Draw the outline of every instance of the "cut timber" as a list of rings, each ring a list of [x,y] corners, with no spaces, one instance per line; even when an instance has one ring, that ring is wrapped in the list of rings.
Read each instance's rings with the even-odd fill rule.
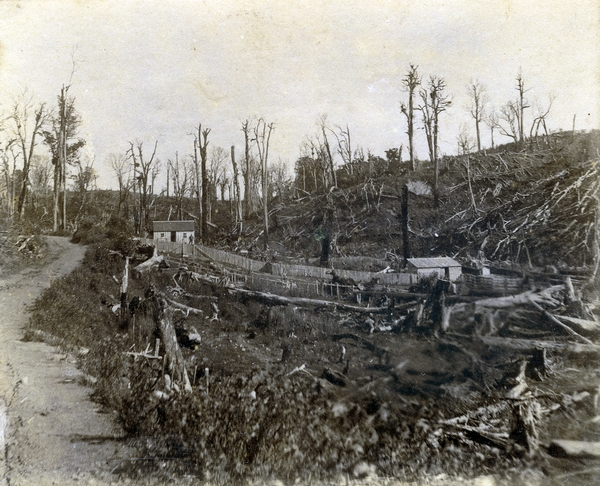
[[[591,335],[595,335],[600,333],[600,323],[590,320],[577,318],[568,316],[556,315],[553,314],[552,316],[558,319],[571,327],[578,332],[582,334]]]
[[[389,307],[363,307],[350,305],[332,301],[313,299],[298,297],[292,297],[282,296],[266,292],[261,292],[244,289],[234,288],[229,288],[230,293],[238,293],[262,301],[267,304],[272,305],[298,305],[322,307],[328,306],[350,311],[369,313],[383,313],[389,311]]]
[[[140,276],[147,273],[153,269],[158,267],[160,265],[164,265],[168,266],[163,255],[158,255],[155,247],[154,255],[149,259],[143,262],[135,267],[135,271],[138,276]]]
[[[593,344],[593,342],[577,333],[570,327],[564,324],[553,316],[539,305],[538,303],[533,300],[530,300],[532,305],[541,312],[553,322],[561,327],[565,330],[570,334],[578,338],[584,342],[588,344]]]
[[[481,339],[484,343],[499,349],[513,349],[532,353],[535,348],[542,348],[562,352],[566,352],[574,354],[588,354],[592,356],[600,355],[600,345],[594,344],[584,344],[572,342],[567,342],[547,341],[517,338],[490,336],[482,336]]]
[[[476,301],[475,305],[480,307],[503,308],[510,307],[516,305],[525,305],[530,303],[543,304],[541,303],[556,306],[561,303],[552,296],[553,293],[564,290],[564,285],[556,285],[558,286],[553,286],[536,293],[531,291],[526,292],[512,296],[484,299]]]
[[[556,439],[551,442],[548,452],[553,456],[566,457],[600,457],[600,442],[590,442],[570,440],[560,440]]]

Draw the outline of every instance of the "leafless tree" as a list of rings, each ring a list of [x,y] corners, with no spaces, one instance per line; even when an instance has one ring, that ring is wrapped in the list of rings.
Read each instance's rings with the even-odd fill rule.
[[[333,131],[327,127],[327,115],[324,114],[320,116],[318,122],[319,128],[322,134],[323,140],[322,148],[323,154],[326,159],[329,176],[329,182],[328,186],[337,187],[337,178],[335,170],[334,163],[329,142],[327,135],[327,131]]]
[[[244,134],[244,163],[242,169],[242,173],[244,181],[244,219],[248,219],[253,209],[254,192],[253,173],[250,144],[251,129],[251,124],[249,119],[245,119],[242,123],[242,131]]]
[[[155,184],[156,180],[160,174],[161,168],[161,163],[158,159],[152,168],[151,171],[150,179],[151,178],[150,190],[150,194],[153,195],[155,194]]]
[[[263,213],[264,217],[264,241],[265,249],[268,249],[269,239],[268,206],[268,196],[269,190],[267,173],[268,175],[268,157],[270,140],[272,132],[274,128],[274,123],[267,123],[263,118],[259,118],[255,127],[254,128],[254,140],[256,144],[261,167],[262,181]]]
[[[490,130],[491,140],[491,148],[493,149],[495,148],[494,137],[494,130],[499,127],[499,117],[497,111],[493,108],[490,110],[488,110],[484,118],[484,122]]]
[[[332,132],[336,138],[338,144],[338,148],[337,150],[344,163],[346,170],[349,175],[353,175],[353,163],[351,137],[351,133],[347,124],[345,129],[338,125],[337,128],[337,133],[332,130]]]
[[[238,227],[238,234],[241,235],[243,230],[243,221],[242,198],[240,188],[238,167],[235,156],[235,146],[231,145],[231,149],[232,175],[233,186],[234,190],[235,208],[235,212],[236,224]]]
[[[9,118],[12,123],[12,134],[17,140],[18,145],[23,162],[21,176],[22,180],[17,203],[16,213],[17,217],[21,217],[23,213],[25,198],[26,198],[29,185],[29,173],[32,159],[37,142],[37,137],[41,135],[48,116],[45,104],[42,103],[35,106],[31,98],[24,94],[20,100],[15,101]]]
[[[407,120],[407,133],[409,141],[409,157],[411,170],[416,170],[416,165],[414,155],[414,113],[415,109],[414,104],[414,99],[417,88],[421,85],[422,79],[418,72],[418,67],[410,63],[408,72],[402,80],[403,89],[408,93],[408,103],[402,102],[400,107]]]
[[[478,81],[471,80],[467,86],[467,92],[470,100],[468,108],[469,112],[475,123],[477,148],[477,152],[481,151],[481,146],[480,123],[484,120],[486,107],[489,101],[485,87]]]
[[[524,110],[530,106],[525,98],[525,93],[530,90],[525,88],[525,82],[523,77],[521,68],[520,68],[517,75],[516,80],[517,83],[516,88],[518,93],[517,104],[518,111],[517,112],[517,119],[519,138],[519,143],[522,147],[524,140]]]
[[[176,211],[176,216],[179,220],[183,220],[183,202],[188,192],[189,176],[188,164],[186,162],[185,157],[180,163],[180,160],[177,151],[174,160],[169,159],[167,163],[170,168],[170,174],[172,179],[173,195],[175,199]]]
[[[226,150],[219,146],[215,146],[211,151],[210,156],[208,174],[210,189],[210,193],[213,200],[217,200],[217,188],[221,189],[221,200],[224,200],[224,188],[228,183],[227,163],[228,155]]]
[[[81,217],[84,213],[85,206],[90,192],[95,186],[97,175],[93,167],[94,163],[94,159],[87,159],[83,165],[79,159],[76,162],[77,173],[73,177],[75,191],[78,198],[78,209],[73,221],[76,228]]]
[[[137,142],[135,147],[133,143],[129,142],[130,147],[126,153],[132,160],[135,180],[134,189],[136,184],[138,186],[140,198],[139,203],[139,221],[137,225],[138,234],[143,235],[149,228],[148,204],[149,202],[149,178],[151,169],[155,159],[158,141],[156,141],[150,158],[144,158],[142,142]]]
[[[209,194],[208,187],[208,176],[207,172],[208,156],[207,148],[209,143],[208,139],[211,129],[209,128],[202,129],[202,124],[200,123],[197,129],[194,140],[194,149],[193,160],[196,179],[196,195],[198,200],[201,223],[201,241],[207,244],[209,240],[208,227],[208,213],[207,215]]]
[[[113,171],[118,183],[119,196],[117,210],[117,218],[121,217],[120,216],[122,208],[124,204],[126,209],[123,217],[128,218],[128,198],[133,184],[131,170],[131,166],[127,157],[121,154],[109,153],[106,159],[107,162]]]
[[[5,142],[2,148],[2,153],[1,157],[2,161],[2,170],[4,177],[6,191],[7,207],[8,216],[12,216],[14,210],[16,186],[15,178],[16,174],[17,155],[15,152],[15,147],[17,142],[16,138]],[[10,162],[12,158],[12,171]]]
[[[536,145],[539,145],[538,138],[540,129],[543,128],[546,139],[549,135],[546,120],[551,110],[554,101],[557,96],[553,93],[548,94],[548,100],[547,105],[544,106],[539,103],[534,103],[534,118],[530,130],[529,136],[532,143],[535,139]]]
[[[284,198],[288,191],[289,183],[288,168],[284,161],[280,159],[274,164],[272,164],[268,172],[269,182],[269,186],[273,188],[273,190],[276,194],[280,201]]]
[[[467,125],[462,122],[459,127],[459,133],[457,139],[458,151],[459,155],[466,155],[472,152],[476,145],[476,143],[473,138],[470,134]]]
[[[512,138],[515,145],[519,145],[519,135],[520,131],[519,120],[519,107],[517,103],[513,101],[509,101],[500,108],[500,112],[498,116],[498,127],[501,134],[508,137]]]
[[[34,155],[31,165],[31,175],[30,179],[31,185],[31,192],[34,199],[45,201],[47,196],[52,173],[52,166],[51,159],[45,155]]]
[[[436,207],[439,205],[439,189],[438,185],[439,171],[438,145],[439,127],[439,117],[451,105],[452,101],[450,97],[446,92],[445,79],[435,76],[430,76],[426,89],[421,89],[420,94],[422,104],[418,107],[421,112],[428,145],[430,161],[434,166],[434,199]]]

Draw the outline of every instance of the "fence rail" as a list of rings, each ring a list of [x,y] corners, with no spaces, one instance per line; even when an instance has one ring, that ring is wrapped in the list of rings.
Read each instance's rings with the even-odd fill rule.
[[[324,280],[330,279],[331,269],[327,268],[305,265],[274,263],[267,263],[198,244],[194,245],[164,241],[157,241],[149,239],[140,239],[147,244],[156,245],[158,251],[177,253],[188,256],[201,255],[222,264],[242,269],[249,273],[262,272],[285,278],[306,277]],[[340,269],[335,269],[336,274],[342,278],[351,279],[358,283],[363,282],[374,282],[385,285],[409,286],[417,284],[419,280],[419,275],[407,273],[378,273]]]

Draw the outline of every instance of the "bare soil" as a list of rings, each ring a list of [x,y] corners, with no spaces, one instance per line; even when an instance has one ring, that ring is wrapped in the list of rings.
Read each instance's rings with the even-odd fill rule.
[[[101,412],[96,404],[90,401],[91,388],[84,386],[85,378],[77,368],[78,353],[63,353],[60,349],[41,342],[23,342],[23,331],[29,320],[28,308],[52,280],[71,272],[83,257],[86,248],[69,243],[66,238],[48,237],[48,254],[44,264],[35,268],[27,268],[0,280],[0,485],[95,484],[114,483],[124,462],[133,456],[132,450],[121,439],[121,434],[115,427],[110,415]]]

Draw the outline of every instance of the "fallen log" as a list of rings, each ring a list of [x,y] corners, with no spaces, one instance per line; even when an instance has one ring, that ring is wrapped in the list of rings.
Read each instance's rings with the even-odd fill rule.
[[[553,317],[558,319],[581,334],[594,335],[600,333],[600,323],[590,320],[567,316],[559,315],[552,314]]]
[[[555,306],[557,306],[561,303],[551,295],[556,292],[564,289],[564,285],[558,285],[550,287],[539,292],[528,291],[520,294],[509,296],[485,299],[482,299],[475,302],[475,305],[480,307],[503,308],[519,305],[525,305],[534,302],[537,304],[545,304]]]
[[[351,305],[333,301],[296,297],[281,296],[267,292],[252,291],[252,290],[228,287],[229,293],[236,293],[260,300],[266,304],[271,305],[297,305],[321,307],[335,307],[339,309],[356,312],[369,313],[384,313],[390,311],[389,307],[364,307]]]
[[[590,442],[571,440],[564,440],[554,439],[551,443],[548,449],[549,454],[559,457],[576,457],[580,458],[585,457],[600,457],[600,442]]]
[[[572,342],[566,342],[548,341],[518,338],[491,336],[482,336],[481,339],[484,343],[499,349],[505,348],[523,351],[529,351],[531,354],[537,348],[541,348],[575,354],[588,354],[592,356],[600,355],[600,345],[596,344],[584,344]]]
[[[169,266],[165,259],[163,255],[158,255],[156,248],[154,255],[149,259],[143,262],[136,266],[134,270],[138,278],[143,275],[149,272],[153,269],[159,266]]]
[[[570,327],[564,324],[544,309],[536,302],[534,300],[530,300],[531,304],[544,314],[548,318],[553,322],[565,330],[570,334],[578,338],[587,344],[594,344],[592,341],[582,336],[575,331]]]

